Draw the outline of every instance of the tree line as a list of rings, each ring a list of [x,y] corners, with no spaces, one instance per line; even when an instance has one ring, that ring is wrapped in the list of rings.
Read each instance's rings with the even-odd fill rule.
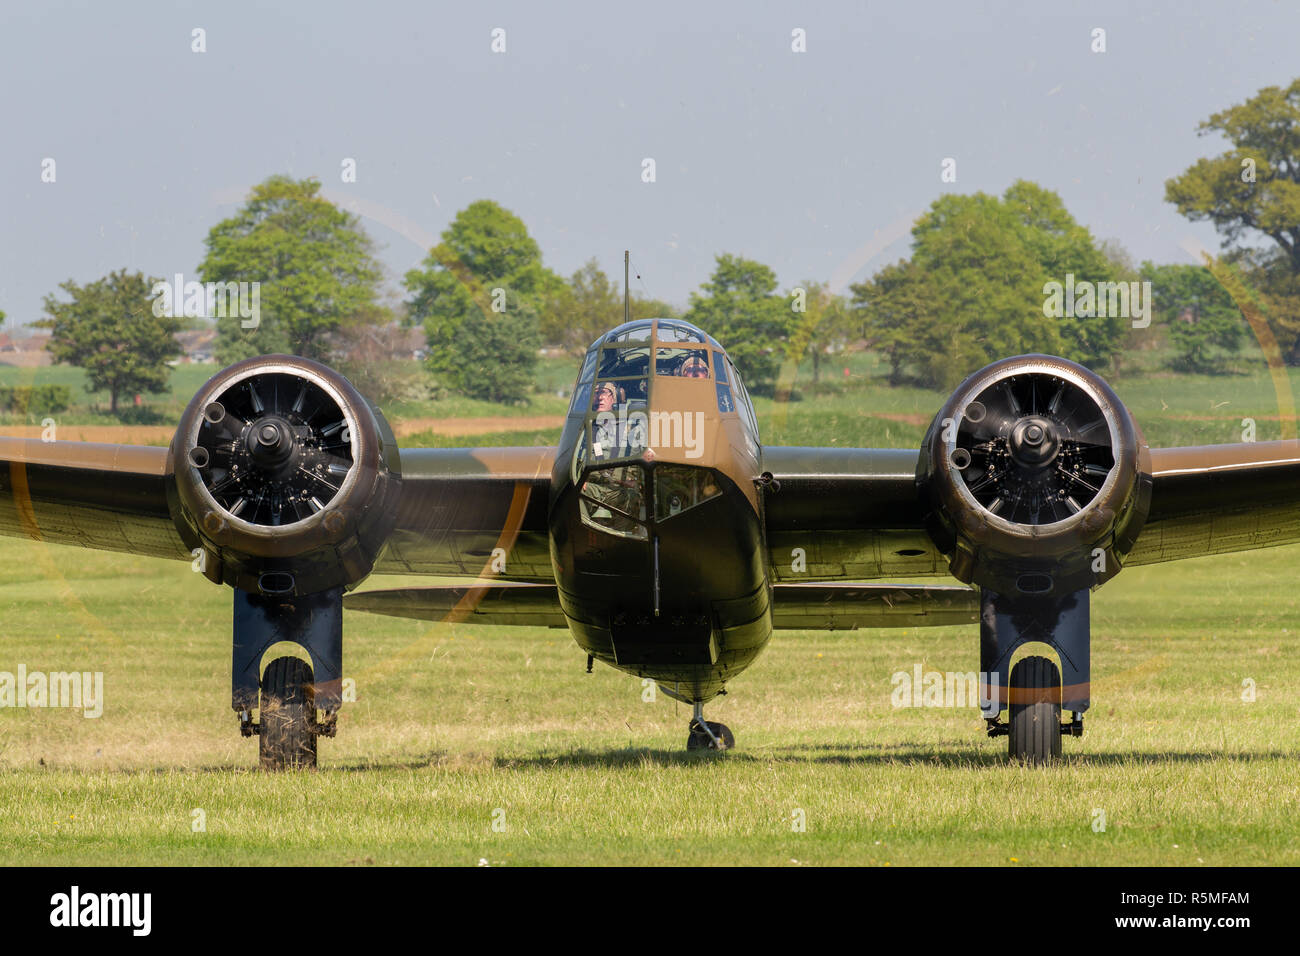
[[[772,268],[743,256],[718,254],[712,274],[683,308],[645,296],[632,296],[632,316],[684,316],[721,340],[755,392],[774,390],[784,363],[810,359],[815,382],[831,349],[861,345],[881,354],[892,382],[947,388],[995,357],[1034,351],[1063,355],[1091,367],[1115,370],[1138,339],[1146,317],[1167,336],[1172,368],[1200,372],[1221,372],[1249,334],[1245,316],[1270,328],[1283,361],[1300,362],[1300,82],[1270,88],[1207,119],[1198,131],[1221,135],[1232,145],[1218,157],[1200,160],[1165,184],[1165,197],[1190,221],[1210,221],[1223,237],[1223,252],[1200,265],[1134,263],[1117,243],[1102,243],[1072,217],[1057,193],[1023,179],[1001,194],[944,194],[913,224],[910,255],[839,293],[812,279],[781,291]],[[318,181],[275,175],[253,188],[241,209],[209,230],[196,280],[222,288],[255,283],[259,294],[256,322],[239,310],[216,315],[217,358],[224,363],[260,353],[286,352],[333,363],[381,399],[409,384],[410,373],[389,362],[410,329],[419,329],[427,348],[426,368],[446,390],[501,403],[527,398],[543,343],[577,353],[624,316],[621,289],[592,259],[566,278],[549,269],[521,218],[491,200],[476,201],[457,214],[419,266],[402,276],[400,293],[390,289],[361,220],[322,197]],[[108,389],[114,410],[120,393],[166,390],[166,363],[181,354],[174,333],[195,319],[183,309],[158,310],[158,278],[121,270],[82,286],[69,280],[44,301],[53,358],[85,368],[90,390]]]

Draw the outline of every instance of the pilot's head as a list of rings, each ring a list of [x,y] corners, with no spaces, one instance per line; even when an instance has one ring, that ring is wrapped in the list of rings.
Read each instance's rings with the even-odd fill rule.
[[[617,399],[617,391],[614,385],[608,382],[604,382],[597,385],[593,398],[593,411],[611,411]]]
[[[680,367],[679,374],[684,377],[699,378],[707,378],[709,373],[707,363],[704,359],[698,356],[690,356]]]

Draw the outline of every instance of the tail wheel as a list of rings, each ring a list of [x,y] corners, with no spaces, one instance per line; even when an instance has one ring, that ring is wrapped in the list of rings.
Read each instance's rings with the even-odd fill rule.
[[[282,657],[273,661],[266,667],[261,686],[259,750],[261,768],[268,770],[316,768],[317,763],[317,742],[314,727],[315,711],[311,672],[307,664],[298,658]]]
[[[700,727],[696,721],[692,720],[688,733],[687,750],[730,750],[735,748],[735,739],[733,733],[726,725],[716,722],[705,722],[713,733],[712,738]],[[713,737],[719,738],[716,744]]]
[[[1054,662],[1047,658],[1035,656],[1023,658],[1013,669],[1010,678],[1011,702],[1009,706],[1009,751],[1011,759],[1031,765],[1045,765],[1061,757],[1061,682],[1059,670]]]

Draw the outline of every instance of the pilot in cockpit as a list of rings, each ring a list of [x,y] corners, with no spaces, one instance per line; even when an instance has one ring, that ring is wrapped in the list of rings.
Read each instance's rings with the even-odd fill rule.
[[[593,410],[597,413],[592,425],[593,454],[595,458],[613,458],[639,455],[646,446],[646,425],[643,413],[636,412],[629,414],[624,403],[626,392],[611,382],[602,382],[597,385],[593,397]]]
[[[679,368],[678,373],[680,377],[703,378],[708,378],[709,373],[707,363],[700,355],[692,355],[683,362]]]
[[[593,411],[599,412],[613,410],[618,398],[618,391],[614,384],[609,382],[603,382],[598,385],[593,396]]]

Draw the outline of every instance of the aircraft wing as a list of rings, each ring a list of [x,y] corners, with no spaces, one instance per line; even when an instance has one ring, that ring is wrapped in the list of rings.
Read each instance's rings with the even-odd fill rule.
[[[771,447],[763,449],[763,466],[775,481],[766,497],[768,544],[775,581],[848,581],[946,573],[947,563],[924,529],[924,506],[915,488],[918,451],[907,450]],[[1149,516],[1124,564],[1130,566],[1300,542],[1300,442],[1289,440],[1151,450],[1153,486]]]
[[[977,623],[979,614],[979,591],[965,586],[913,586],[856,583],[850,584],[788,584],[773,586],[772,622],[777,629],[818,630],[959,625]],[[405,588],[355,592],[344,597],[345,608],[386,615],[442,622],[563,627],[567,626],[555,585],[478,583],[472,584]]]
[[[397,524],[374,570],[378,573],[407,573],[483,577],[518,581],[553,582],[548,536],[547,513],[551,470],[556,453],[555,447],[468,449],[405,449],[401,450],[402,487]]]
[[[405,588],[354,592],[344,597],[344,608],[398,617],[452,623],[537,626],[562,628],[567,626],[555,585],[519,583],[476,583],[472,584]]]
[[[766,447],[763,464],[776,483],[766,496],[767,539],[775,583],[852,582],[946,574],[946,561],[924,530],[924,508],[914,486],[918,452],[913,450]],[[401,452],[402,488],[397,524],[375,569],[379,573],[485,576],[507,581],[551,583],[546,514],[553,447],[494,449],[407,449]],[[188,560],[191,556],[174,527],[167,504],[166,448],[0,437],[0,534],[97,549]],[[1300,542],[1300,443],[1292,440],[1151,450],[1153,485],[1150,515],[1125,564],[1137,565]]]
[[[397,523],[375,571],[479,576],[490,572],[498,578],[552,581],[546,525],[547,494],[554,448],[507,449],[411,449],[402,452],[403,480]],[[191,554],[176,529],[168,507],[167,448],[157,447],[0,437],[0,535],[157,557],[191,560]],[[492,571],[493,560],[499,560],[505,571]]]
[[[793,447],[764,447],[763,468],[774,477],[765,498],[767,539],[774,582],[881,580],[885,578],[947,575],[947,561],[924,529],[924,507],[916,489],[918,450]]]
[[[1278,546],[1300,541],[1300,442],[1289,440],[1151,450],[1154,485],[1149,517],[1125,565],[1149,564],[1199,556]]]
[[[96,549],[187,560],[191,557],[173,524],[168,507],[165,474],[167,448],[61,441],[48,441],[0,437],[0,534]]]

